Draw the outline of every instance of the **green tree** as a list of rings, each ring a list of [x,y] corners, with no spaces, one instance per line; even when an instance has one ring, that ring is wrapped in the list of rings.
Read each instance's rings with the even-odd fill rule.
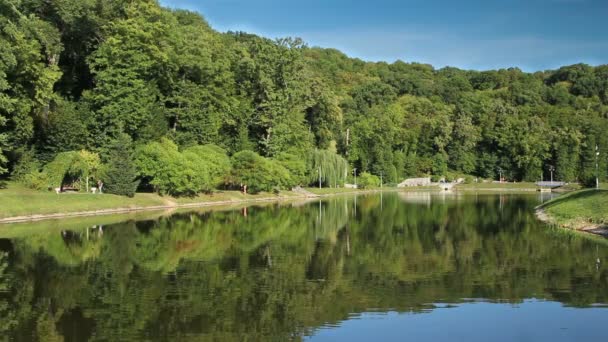
[[[231,169],[231,162],[225,150],[215,145],[205,145],[201,146],[195,146],[184,150],[184,154],[188,154],[192,155],[192,159],[198,160],[197,163],[201,165],[204,164],[205,166],[200,168],[205,170],[208,174],[208,180],[204,186],[204,191],[209,192],[225,184]]]
[[[166,43],[168,26],[165,20],[166,15],[154,1],[134,1],[125,8],[126,17],[111,22],[107,27],[106,37],[101,45],[89,58],[89,63],[96,85],[92,90],[85,92],[84,97],[91,103],[94,114],[91,130],[95,137],[96,145],[107,145],[124,130],[135,140],[145,138],[141,133],[146,132],[145,128],[159,119],[160,113],[158,109],[160,105],[157,100],[159,96],[158,81],[163,75],[167,64],[169,47]]]
[[[294,185],[293,181],[287,169],[275,161],[263,157],[252,151],[241,151],[232,156],[232,162],[231,183],[235,186],[246,185],[250,192],[255,193],[262,191],[271,191],[275,188],[286,189]]]
[[[110,147],[103,175],[104,186],[105,192],[112,194],[120,195],[129,197],[133,197],[140,181],[137,179],[137,172],[133,158],[132,142],[129,136],[125,134],[121,134],[115,142]]]

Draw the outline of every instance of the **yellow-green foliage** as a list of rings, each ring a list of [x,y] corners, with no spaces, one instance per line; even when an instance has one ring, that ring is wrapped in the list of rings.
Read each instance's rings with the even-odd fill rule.
[[[289,171],[278,162],[274,160],[265,158],[252,151],[242,151],[232,156],[232,170],[230,178],[231,183],[235,186],[242,184],[247,186],[251,193],[255,193],[263,191],[274,191],[280,189],[287,189],[295,185],[293,180],[290,175]]]
[[[167,139],[163,139],[159,142],[153,142],[139,148],[136,153],[136,163],[139,174],[143,179],[153,185],[159,193],[174,195],[194,195],[201,192],[210,192],[220,184],[230,169],[230,162],[224,150],[216,146],[211,145],[191,147],[182,152],[178,151],[178,146],[173,142]]]
[[[342,157],[334,152],[327,150],[313,150],[312,157],[311,169],[309,172],[309,180],[310,184],[318,184],[319,176],[323,185],[329,187],[337,187],[344,184],[345,178],[348,171],[348,162]]]
[[[91,178],[96,178],[101,168],[101,163],[99,155],[85,150],[73,151],[60,153],[48,164],[44,167],[43,172],[46,176],[49,187],[60,187],[65,177],[67,176],[75,178],[84,183],[85,188],[88,192],[88,185]]]
[[[361,188],[371,188],[380,186],[380,178],[367,172],[363,172],[358,179],[358,187]]]

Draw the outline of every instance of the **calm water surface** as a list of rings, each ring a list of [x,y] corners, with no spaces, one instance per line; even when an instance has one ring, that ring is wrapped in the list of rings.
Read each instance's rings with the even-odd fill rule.
[[[94,218],[0,227],[0,340],[105,341],[138,340],[184,341],[282,341],[286,340],[343,341],[606,341],[605,325],[608,321],[608,244],[603,240],[564,232],[544,226],[535,220],[532,209],[542,200],[538,195],[432,195],[428,193],[396,193],[370,196],[344,197],[295,205],[273,205],[224,211],[181,213],[163,217],[110,224],[112,218]]]

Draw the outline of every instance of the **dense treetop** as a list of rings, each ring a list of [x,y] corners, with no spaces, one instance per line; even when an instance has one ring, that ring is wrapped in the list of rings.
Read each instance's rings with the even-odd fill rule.
[[[474,71],[445,68],[438,70],[429,65],[416,63],[372,63],[350,58],[336,50],[307,47],[299,38],[272,40],[241,32],[218,33],[197,13],[163,8],[154,0],[0,0],[0,173],[8,174],[23,167],[23,160],[37,160],[39,169],[62,152],[86,150],[99,154],[106,163],[113,145],[127,133],[135,148],[164,139],[173,141],[181,153],[191,146],[214,144],[230,155],[247,150],[280,163],[278,167],[297,173],[291,184],[314,179],[313,169],[292,164],[299,159],[312,166],[315,150],[335,151],[360,171],[383,176],[390,182],[422,174],[447,175],[449,171],[494,178],[500,169],[512,180],[537,180],[547,174],[549,166],[555,166],[558,180],[590,182],[595,176],[595,145],[600,145],[600,177],[608,175],[608,104],[608,65],[594,67],[582,64],[529,74],[515,68],[486,71]],[[218,182],[208,179],[201,189]]]

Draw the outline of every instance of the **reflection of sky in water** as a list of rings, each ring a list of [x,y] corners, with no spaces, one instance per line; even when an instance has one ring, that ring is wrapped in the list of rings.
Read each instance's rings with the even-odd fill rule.
[[[605,341],[606,336],[600,329],[585,329],[580,327],[596,327],[605,325],[608,314],[608,308],[590,308],[582,309],[563,307],[561,303],[529,300],[519,305],[483,303],[482,302],[462,304],[455,306],[437,305],[438,308],[427,313],[365,313],[352,318],[334,327],[323,327],[306,339],[312,341],[475,341]]]

